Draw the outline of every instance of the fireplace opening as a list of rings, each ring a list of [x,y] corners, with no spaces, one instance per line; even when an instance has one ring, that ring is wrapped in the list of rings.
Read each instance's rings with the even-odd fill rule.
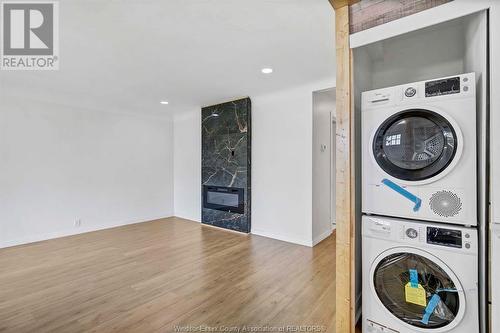
[[[212,209],[229,212],[233,213],[244,214],[244,189],[242,188],[227,187],[215,186],[209,186],[205,185],[203,188],[203,204],[204,208]]]

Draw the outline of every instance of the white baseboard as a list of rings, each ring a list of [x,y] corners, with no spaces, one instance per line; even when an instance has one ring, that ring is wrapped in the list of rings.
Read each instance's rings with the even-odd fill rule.
[[[252,228],[251,233],[252,234],[265,237],[274,239],[287,242],[305,246],[310,247],[314,246],[313,245],[311,240],[307,240],[294,238],[277,234],[271,233],[266,231],[255,229]]]
[[[318,244],[323,240],[330,236],[332,234],[333,230],[326,230],[326,231],[319,235],[315,237],[313,237],[313,246],[317,245]]]
[[[195,222],[201,223],[201,218],[197,217],[191,216],[180,214],[178,214],[174,212],[174,214],[173,216],[187,220],[189,220]]]
[[[113,228],[132,224],[149,222],[155,220],[171,217],[171,215],[167,216],[154,216],[139,218],[132,219],[124,222],[113,222],[108,224],[95,226],[83,226],[78,228],[62,230],[41,234],[30,235],[19,239],[0,241],[0,249],[14,246],[32,243],[47,240],[65,237],[101,230]]]

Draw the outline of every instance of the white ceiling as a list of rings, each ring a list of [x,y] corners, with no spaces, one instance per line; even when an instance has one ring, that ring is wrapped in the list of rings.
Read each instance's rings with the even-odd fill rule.
[[[168,113],[218,102],[236,97],[257,95],[297,85],[335,77],[334,14],[328,0],[62,0],[60,4],[60,71],[0,71],[0,110],[3,100],[16,96],[92,108],[156,114]],[[273,67],[274,73],[268,76],[261,73],[262,67]],[[160,100],[168,100],[170,105],[160,105]]]

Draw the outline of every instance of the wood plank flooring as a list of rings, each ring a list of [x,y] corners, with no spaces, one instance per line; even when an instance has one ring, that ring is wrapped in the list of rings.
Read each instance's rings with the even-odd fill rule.
[[[320,325],[324,332],[334,332],[335,308],[335,235],[330,237],[312,249],[253,235],[245,236],[205,227],[198,223],[176,218],[170,218],[15,247],[0,250],[0,332],[175,332],[178,327],[191,326],[192,331],[210,327],[215,333],[234,327],[251,326],[277,328],[286,325]]]

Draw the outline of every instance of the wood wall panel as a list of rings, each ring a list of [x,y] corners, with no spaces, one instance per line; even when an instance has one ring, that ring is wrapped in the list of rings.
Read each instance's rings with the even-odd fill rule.
[[[334,9],[337,9],[346,6],[351,5],[361,0],[329,0],[330,4],[332,5]]]
[[[350,33],[356,33],[394,20],[413,14],[453,1],[454,0],[363,0],[351,5],[349,9]]]
[[[354,318],[355,308],[355,239],[354,188],[354,151],[353,136],[354,116],[352,104],[352,52],[349,46],[349,11],[348,6],[335,9],[336,25],[336,51],[337,63],[336,86],[336,191],[336,220],[337,224],[336,259],[336,333],[353,333],[355,324]]]

